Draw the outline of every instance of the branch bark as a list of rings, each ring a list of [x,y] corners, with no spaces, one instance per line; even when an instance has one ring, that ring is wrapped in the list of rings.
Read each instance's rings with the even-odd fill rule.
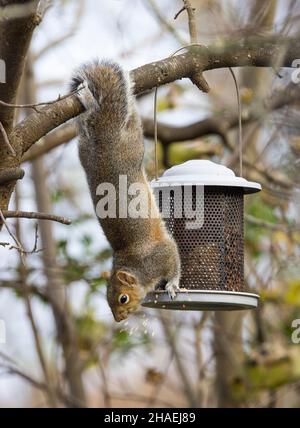
[[[169,144],[176,142],[184,142],[189,141],[209,135],[218,135],[222,140],[224,145],[232,149],[228,140],[227,135],[228,131],[234,128],[238,125],[238,115],[230,114],[226,116],[219,116],[211,117],[180,127],[166,124],[162,122],[158,122],[158,138],[164,148],[168,149]],[[263,119],[269,113],[284,107],[298,101],[300,97],[300,86],[292,83],[278,90],[269,98],[263,102],[260,106],[256,105],[254,110],[250,110],[242,119],[242,124],[248,124]],[[75,123],[67,123],[50,133],[41,141],[31,147],[22,157],[22,162],[31,161],[61,145],[70,142],[77,134]],[[146,138],[154,138],[154,123],[152,118],[142,118],[144,134]]]
[[[18,211],[20,210],[15,211],[3,210],[2,212],[4,217],[7,218],[23,218],[32,219],[47,220],[56,222],[61,223],[66,225],[70,225],[72,221],[64,217],[58,216],[52,214],[37,212],[32,212]]]
[[[16,99],[17,93],[25,63],[26,56],[31,39],[33,31],[40,21],[39,15],[37,14],[38,0],[0,0],[0,58],[5,62],[6,74],[5,78],[6,84],[0,84],[0,99],[8,103],[14,103]],[[8,148],[3,135],[0,135],[0,171],[4,171],[8,166],[12,168],[18,167],[20,158],[21,146],[15,146],[14,150],[18,156],[14,156]],[[13,127],[14,109],[0,108],[0,120],[7,135],[9,135]],[[0,188],[0,208],[6,209],[8,205],[15,183],[13,181]]]
[[[226,67],[249,66],[266,67],[280,64],[286,67],[290,67],[294,59],[300,57],[300,41],[292,38],[282,39],[274,37],[256,37],[241,41],[230,41],[225,46],[195,47],[187,53],[171,57],[145,65],[131,71],[131,76],[135,83],[135,94],[140,94],[144,92],[179,79],[188,78],[198,72]],[[84,108],[75,94],[74,95],[51,105],[43,107],[39,113],[33,113],[17,125],[9,137],[13,147],[21,146],[23,154],[37,141],[49,132],[60,125],[83,112]]]

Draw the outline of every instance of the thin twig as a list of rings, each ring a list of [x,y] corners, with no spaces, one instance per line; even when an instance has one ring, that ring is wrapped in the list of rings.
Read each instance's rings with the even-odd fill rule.
[[[4,217],[7,218],[25,218],[29,219],[48,220],[58,222],[66,225],[70,225],[72,223],[71,220],[63,217],[45,213],[36,212],[14,211],[3,210],[2,212]]]
[[[14,248],[18,250],[20,254],[21,260],[24,266],[25,266],[25,260],[24,256],[26,253],[26,252],[19,241],[18,240],[11,231],[7,223],[3,214],[2,210],[0,208],[0,218],[2,221],[8,233],[11,237],[15,243],[17,245]]]
[[[181,13],[185,10],[186,10],[185,6],[184,6],[175,14],[174,19],[175,21]]]
[[[195,15],[195,8],[193,8],[190,2],[190,0],[183,0],[185,10],[187,11],[188,17],[189,31],[190,35],[190,39],[191,43],[197,43],[198,39],[197,34],[197,29]]]
[[[17,245],[11,245],[9,249],[16,249],[19,253],[23,264],[25,267],[25,260],[24,256],[31,255],[39,252],[43,250],[37,250],[37,243],[38,237],[37,228],[36,231],[34,245],[32,250],[30,251],[26,251],[18,239],[11,231],[6,221],[3,213],[6,212],[1,210],[0,211],[0,219],[3,223],[8,233],[11,237],[15,243]]]
[[[11,145],[8,137],[4,127],[1,121],[0,122],[0,130],[2,134],[4,142],[8,148],[10,152],[13,156],[16,156],[16,153],[14,149]]]
[[[37,103],[29,104],[15,104],[7,103],[1,100],[0,101],[0,105],[2,105],[9,108],[14,108],[18,109],[25,108],[31,108],[38,113],[40,113],[40,112],[37,108],[37,107],[51,105],[64,100],[67,98],[71,97],[75,94],[76,94],[84,88],[84,86],[80,85],[77,89],[63,96],[58,95],[57,99],[50,101]]]

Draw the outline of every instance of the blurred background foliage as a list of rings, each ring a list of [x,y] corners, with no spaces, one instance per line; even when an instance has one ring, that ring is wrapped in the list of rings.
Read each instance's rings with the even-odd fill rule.
[[[1,291],[0,318],[7,322],[7,345],[0,345],[0,406],[111,406],[284,407],[300,405],[300,345],[292,342],[292,320],[300,318],[300,280],[299,161],[300,157],[299,116],[299,100],[274,112],[264,110],[264,100],[290,83],[290,70],[241,68],[236,72],[240,86],[244,120],[255,111],[258,119],[244,125],[244,177],[261,182],[264,190],[259,194],[247,197],[245,203],[245,279],[249,289],[261,293],[259,310],[242,313],[173,313],[144,309],[121,325],[114,322],[106,302],[106,282],[111,260],[111,252],[94,216],[84,176],[77,157],[76,140],[68,141],[26,165],[26,178],[19,184],[14,204],[22,209],[38,206],[72,219],[72,226],[52,225],[43,233],[44,222],[39,225],[39,249],[52,248],[51,253],[40,252],[28,257],[25,272],[15,251],[1,248]],[[157,0],[82,1],[58,0],[52,2],[34,38],[27,66],[34,76],[25,75],[19,101],[29,102],[25,89],[34,84],[34,100],[51,99],[64,92],[72,69],[81,62],[96,56],[110,56],[123,61],[125,66],[132,68],[169,55],[189,40],[186,15],[182,13],[174,22],[174,15],[182,6],[181,1]],[[209,0],[194,0],[200,42],[222,46],[231,38],[241,38],[255,33],[299,36],[300,0],[252,0],[248,2]],[[181,127],[209,118],[222,121],[237,114],[236,93],[228,70],[221,69],[205,73],[212,91],[204,95],[186,79],[158,89],[158,121],[172,127]],[[226,140],[213,132],[190,140],[159,142],[159,172],[190,159],[208,159],[230,166],[238,174],[238,160],[235,155],[238,129],[234,125],[226,131]],[[65,308],[66,322],[73,325],[67,338],[60,337],[63,324],[55,323],[55,311],[51,311],[51,284],[58,284],[58,298]],[[27,247],[32,246],[35,228],[28,220],[10,221]],[[142,116],[151,121],[153,117],[153,93],[138,98],[138,106]],[[145,165],[150,179],[154,177],[154,159],[153,138],[145,139]],[[41,348],[39,353],[30,321],[26,299],[29,294]],[[48,198],[45,206],[38,195],[40,184]],[[68,365],[74,368],[70,375]]]

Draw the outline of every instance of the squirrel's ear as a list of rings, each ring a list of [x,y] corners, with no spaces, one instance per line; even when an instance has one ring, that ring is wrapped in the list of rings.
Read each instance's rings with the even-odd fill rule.
[[[117,278],[121,283],[121,284],[132,287],[137,284],[137,282],[136,277],[128,272],[124,271],[117,271],[117,275],[116,273]]]

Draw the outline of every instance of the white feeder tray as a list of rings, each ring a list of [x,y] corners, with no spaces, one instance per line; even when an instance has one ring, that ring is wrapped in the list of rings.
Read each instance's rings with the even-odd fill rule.
[[[169,295],[164,291],[160,290],[148,293],[143,302],[142,305],[149,308],[179,310],[204,311],[228,311],[250,309],[258,308],[259,295],[253,293],[210,290],[188,290],[178,292],[175,298],[171,299]]]

